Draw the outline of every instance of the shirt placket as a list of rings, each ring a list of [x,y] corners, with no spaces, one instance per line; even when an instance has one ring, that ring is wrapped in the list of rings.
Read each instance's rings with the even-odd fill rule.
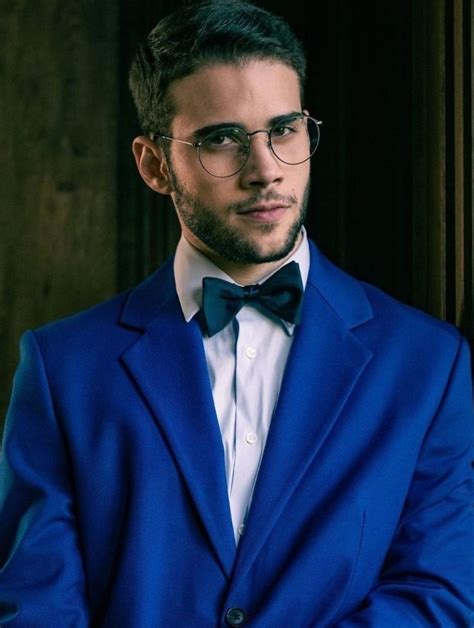
[[[263,440],[259,418],[262,410],[259,369],[259,364],[261,348],[256,340],[251,320],[247,320],[243,311],[243,316],[239,318],[238,335],[236,345],[236,373],[235,384],[236,406],[235,451],[234,470],[232,488],[230,495],[232,516],[237,541],[244,531],[246,516],[252,495],[256,477],[262,454]]]

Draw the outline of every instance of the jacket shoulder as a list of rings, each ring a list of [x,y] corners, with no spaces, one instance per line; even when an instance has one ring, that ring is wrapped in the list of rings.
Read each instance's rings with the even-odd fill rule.
[[[460,343],[467,340],[458,327],[429,313],[414,305],[397,298],[374,284],[357,277],[343,269],[328,258],[311,242],[312,267],[310,277],[314,286],[333,309],[346,323],[350,329],[376,351],[398,346],[406,351],[413,352],[420,351],[426,355],[437,353],[457,353]]]
[[[54,320],[32,330],[39,343],[47,345],[80,342],[86,343],[97,340],[102,344],[106,339],[119,335],[128,334],[137,328],[144,328],[152,319],[160,305],[161,300],[172,291],[173,282],[172,273],[172,260],[171,258],[137,285],[121,292],[106,300],[67,316]]]
[[[51,321],[32,330],[39,342],[47,345],[56,342],[63,343],[75,337],[84,340],[91,336],[107,333],[119,325],[120,317],[131,290],[127,290],[92,306],[63,317]]]

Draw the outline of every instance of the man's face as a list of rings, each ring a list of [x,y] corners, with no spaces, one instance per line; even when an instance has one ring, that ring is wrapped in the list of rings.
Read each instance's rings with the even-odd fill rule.
[[[225,269],[226,261],[243,266],[275,261],[285,258],[294,248],[304,220],[308,195],[310,166],[309,161],[298,165],[288,165],[278,160],[268,147],[268,135],[259,133],[251,138],[250,154],[247,163],[239,173],[227,178],[216,178],[203,169],[194,148],[175,142],[171,142],[169,167],[173,199],[184,235],[190,242]],[[273,120],[281,116],[301,111],[300,93],[297,75],[292,69],[282,63],[263,60],[254,60],[242,65],[220,63],[207,66],[190,76],[175,82],[170,90],[176,112],[170,134],[176,138],[195,141],[196,132],[204,128],[225,124],[241,126],[246,132],[271,128]]]

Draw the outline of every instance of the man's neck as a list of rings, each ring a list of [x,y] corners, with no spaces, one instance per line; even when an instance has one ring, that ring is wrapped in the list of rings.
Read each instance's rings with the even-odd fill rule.
[[[294,247],[287,256],[282,259],[272,262],[256,264],[242,264],[233,262],[223,258],[212,250],[208,249],[204,250],[191,242],[186,238],[190,245],[195,248],[229,276],[237,283],[241,285],[248,285],[257,283],[281,267],[295,252],[299,247],[303,238],[302,233],[300,233]]]

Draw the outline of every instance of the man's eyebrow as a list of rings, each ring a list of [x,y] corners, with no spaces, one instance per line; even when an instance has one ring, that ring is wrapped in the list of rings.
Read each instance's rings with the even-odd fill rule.
[[[204,126],[195,130],[192,136],[195,141],[201,141],[207,134],[218,131],[235,128],[241,129],[245,132],[252,132],[253,130],[247,130],[241,122],[233,121],[225,121],[227,122],[218,123]],[[299,117],[303,115],[301,111],[292,111],[271,118],[268,122],[267,128],[269,129],[279,123],[288,119]]]
[[[294,111],[290,112],[273,117],[269,122],[269,127],[272,127],[279,123],[287,120],[290,119],[290,120],[298,117],[302,117],[303,115],[304,114],[300,111]]]
[[[229,121],[230,122],[225,122],[209,125],[199,128],[193,132],[193,137],[196,142],[202,139],[210,133],[231,128],[237,128],[241,129],[245,131],[245,129],[241,123]]]

